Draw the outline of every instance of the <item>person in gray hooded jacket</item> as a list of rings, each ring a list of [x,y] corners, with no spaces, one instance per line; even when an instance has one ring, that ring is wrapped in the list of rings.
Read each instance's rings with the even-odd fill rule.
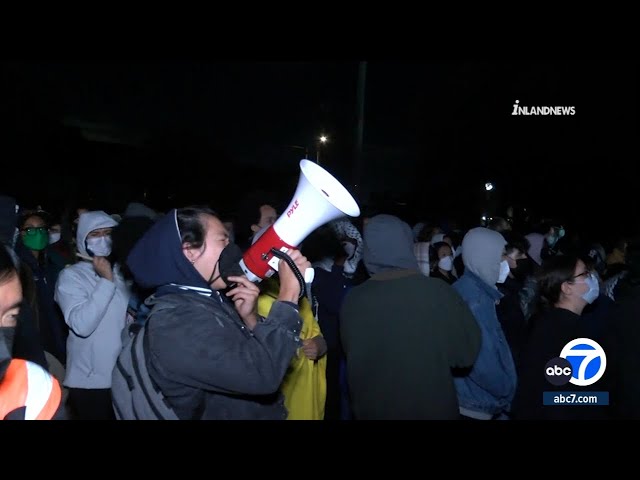
[[[471,309],[482,332],[482,346],[477,359],[469,374],[455,379],[461,415],[465,418],[484,420],[502,418],[508,412],[515,393],[517,377],[511,351],[497,317],[496,304],[503,296],[498,290],[495,284],[504,282],[510,272],[505,253],[506,240],[500,233],[481,227],[470,230],[465,236],[462,243],[465,273],[453,286]]]
[[[62,311],[70,331],[67,341],[67,359],[64,385],[69,388],[69,402],[77,419],[115,419],[111,399],[111,386],[112,372],[122,345],[121,332],[125,326],[129,292],[118,266],[112,266],[108,258],[111,252],[111,230],[118,223],[103,211],[94,211],[81,214],[76,235],[78,256],[82,261],[67,268],[60,273],[56,286],[55,299]]]
[[[297,304],[300,295],[300,284],[290,267],[281,260],[278,269],[281,287],[276,301],[266,318],[259,317],[256,309],[259,289],[246,278],[238,264],[243,252],[234,244],[230,244],[227,231],[215,213],[205,207],[189,207],[171,211],[159,219],[134,246],[127,259],[127,264],[139,287],[156,291],[148,301],[152,307],[145,326],[143,347],[150,379],[163,395],[167,404],[180,420],[269,420],[286,419],[287,411],[279,388],[291,361],[300,345],[300,330],[302,323]],[[297,250],[290,250],[288,254],[302,275],[311,264]],[[119,411],[124,399],[114,392],[114,404]]]
[[[481,342],[480,331],[470,311],[452,287],[438,279],[432,279],[421,274],[413,250],[413,236],[410,226],[393,215],[377,215],[369,220],[364,229],[364,262],[371,278],[348,293],[341,310],[341,337],[346,357],[349,390],[355,419],[459,419],[452,369],[471,367],[477,357]]]

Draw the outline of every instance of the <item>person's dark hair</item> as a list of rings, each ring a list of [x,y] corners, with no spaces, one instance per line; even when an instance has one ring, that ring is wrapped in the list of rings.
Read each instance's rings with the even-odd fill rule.
[[[15,275],[19,275],[14,261],[9,252],[8,247],[0,244],[0,286],[10,280]]]
[[[195,248],[200,248],[204,243],[206,234],[204,225],[201,216],[206,214],[218,218],[218,216],[211,208],[204,206],[190,206],[192,207],[181,208],[177,209],[177,217],[178,227],[181,237],[181,243],[188,243]]]
[[[37,217],[41,219],[44,223],[47,228],[51,225],[51,219],[50,215],[43,211],[28,211],[21,214],[19,219],[18,228],[22,229],[27,220],[32,217]]]
[[[251,244],[250,240],[254,233],[251,229],[251,225],[259,224],[261,216],[260,208],[265,205],[269,205],[278,210],[279,203],[275,200],[274,195],[266,192],[252,192],[243,199],[238,209],[234,224],[236,243],[242,248],[248,248]]]
[[[341,255],[346,255],[341,243],[332,229],[327,224],[313,231],[303,242],[301,248],[301,253],[312,263],[328,257],[333,259]]]
[[[416,238],[417,242],[430,242],[435,230],[440,228],[436,225],[426,223],[417,235]]]
[[[33,217],[37,217],[41,219],[47,229],[50,227],[51,223],[50,215],[44,211],[39,211],[33,210],[31,211],[27,211],[21,214],[18,225],[19,230],[21,231],[25,224],[27,220]],[[43,268],[47,263],[47,249],[43,250],[41,255],[38,256],[37,263]],[[24,246],[24,243],[21,244]]]
[[[368,204],[366,204],[361,206],[361,215],[357,218],[371,218],[381,213],[382,213],[380,208],[376,205]]]
[[[626,259],[628,271],[626,275],[619,280],[614,290],[614,297],[617,302],[622,302],[630,299],[637,298],[640,287],[640,238],[636,239],[632,239],[628,242],[627,249]]]
[[[72,207],[73,216],[74,214],[77,219],[77,210],[81,209],[85,209],[88,211],[95,211],[102,210],[102,206],[99,206],[97,202],[91,199],[85,199],[87,198],[76,201]]]
[[[430,246],[429,254],[430,258],[430,263],[434,264],[435,262],[436,266],[439,260],[438,256],[438,252],[440,248],[446,247],[452,250],[450,245],[446,242],[442,241],[441,242],[437,242],[434,244]]]
[[[489,222],[487,226],[488,229],[496,231],[500,233],[507,231],[510,226],[509,222],[505,219],[501,217],[493,217]]]
[[[451,239],[454,248],[456,248],[456,249],[461,245],[463,237],[465,232],[461,231],[450,231],[448,235],[444,236],[447,237]]]
[[[629,242],[626,238],[622,237],[618,237],[613,241],[605,243],[605,250],[607,254],[611,253],[616,249],[620,250],[621,252],[625,252]]]
[[[49,218],[49,226],[58,225],[62,225],[62,217],[61,213],[56,211],[57,212],[48,212]]]
[[[147,217],[125,217],[118,225],[113,228],[111,236],[112,240],[112,259],[121,266],[123,275],[128,279],[132,279],[133,277],[126,262],[127,257],[137,242],[144,234],[154,224],[154,220]]]
[[[572,255],[563,255],[551,257],[544,262],[541,269],[537,275],[537,279],[539,287],[540,299],[543,307],[551,308],[559,301],[561,293],[561,287],[564,282],[569,282],[573,281],[574,274],[579,257]]]
[[[640,238],[629,241],[627,248],[627,264],[629,265],[630,275],[634,276],[640,282]]]
[[[546,235],[553,226],[559,224],[548,219],[544,219],[532,225],[532,233],[538,233],[544,235]]]
[[[582,251],[578,255],[589,268],[598,271],[599,274],[602,275],[606,269],[606,253],[604,247],[598,243],[594,243],[590,245]]]
[[[518,233],[511,231],[506,231],[501,233],[507,242],[505,249],[508,254],[517,249],[522,253],[527,254],[530,247],[530,243],[528,239],[522,235]]]

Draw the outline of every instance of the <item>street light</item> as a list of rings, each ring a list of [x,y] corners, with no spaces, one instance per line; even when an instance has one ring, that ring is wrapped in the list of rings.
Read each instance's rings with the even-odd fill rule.
[[[319,141],[317,145],[316,160],[318,165],[320,165],[320,146],[328,142],[328,138],[326,135],[322,135],[319,137]]]
[[[485,208],[486,210],[486,215],[490,221],[491,217],[496,213],[495,203],[496,201],[495,194],[495,185],[491,182],[486,182],[484,185],[485,190],[486,202]]]

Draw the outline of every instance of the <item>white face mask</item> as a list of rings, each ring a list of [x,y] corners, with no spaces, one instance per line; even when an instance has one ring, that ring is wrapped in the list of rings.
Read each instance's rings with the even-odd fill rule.
[[[61,233],[59,232],[53,232],[49,233],[49,244],[53,244],[59,241],[61,237]]]
[[[510,272],[510,268],[508,263],[509,262],[505,260],[500,263],[500,270],[499,277],[497,281],[497,283],[504,283],[506,280]]]
[[[586,284],[590,289],[581,296],[586,302],[590,304],[594,302],[598,298],[599,294],[599,283],[597,278],[593,273],[586,278],[585,282],[574,282],[577,284],[581,283]]]
[[[111,236],[103,236],[101,237],[91,238],[87,238],[86,242],[87,250],[88,252],[93,253],[94,256],[103,257],[109,256],[111,252],[112,242]]]
[[[452,256],[448,256],[440,259],[438,263],[438,267],[443,270],[448,272],[452,270],[453,266],[453,258]]]

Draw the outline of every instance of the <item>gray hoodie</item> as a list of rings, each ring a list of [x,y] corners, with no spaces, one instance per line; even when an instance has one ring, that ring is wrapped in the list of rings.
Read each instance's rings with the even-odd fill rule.
[[[81,261],[61,271],[56,284],[55,300],[59,305],[70,330],[67,342],[67,361],[64,385],[71,388],[98,389],[110,388],[113,368],[121,348],[121,333],[125,325],[129,295],[129,291],[117,266],[113,268],[114,282],[99,277],[90,261]],[[86,236],[93,230],[115,226],[116,222],[103,211],[95,211],[82,214],[79,219],[77,235],[78,252],[87,256],[85,244]]]
[[[405,269],[418,270],[418,263],[413,250],[413,234],[409,225],[398,218],[390,215],[383,214],[372,217],[364,228],[364,248],[363,259],[370,276],[392,269]]]
[[[499,278],[500,269],[500,265],[504,248],[507,242],[501,234],[483,227],[471,229],[465,236],[462,243],[462,257],[465,268],[472,272],[486,283],[494,288]]]

